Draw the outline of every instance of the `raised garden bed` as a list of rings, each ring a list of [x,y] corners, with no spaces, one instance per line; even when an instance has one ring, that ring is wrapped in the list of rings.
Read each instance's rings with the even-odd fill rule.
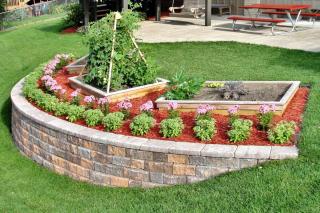
[[[246,94],[241,95],[235,100],[234,98],[230,97],[226,100],[220,88],[211,88],[206,86],[215,83],[227,83],[224,81],[206,81],[204,86],[191,100],[175,100],[179,105],[179,110],[184,111],[194,111],[202,104],[214,105],[216,109],[215,113],[226,115],[229,107],[235,105],[239,105],[240,107],[239,113],[242,115],[251,115],[256,114],[262,104],[270,105],[274,104],[276,106],[275,113],[279,115],[283,114],[291,100],[294,96],[299,88],[300,82],[298,81],[247,81],[237,82],[243,84],[243,89],[246,89]],[[173,100],[166,100],[165,97],[160,97],[155,101],[159,109],[167,109],[167,104]]]
[[[80,74],[82,72],[83,74],[87,73],[86,66],[88,58],[88,55],[84,56],[74,61],[68,65],[66,66],[66,70],[67,69],[69,73],[74,74]]]
[[[110,101],[114,102],[124,100],[124,99],[129,98],[129,99],[142,97],[147,95],[150,93],[159,91],[164,90],[168,81],[164,79],[160,78],[157,78],[155,83],[137,87],[125,89],[118,91],[113,91],[109,93],[105,91],[92,86],[83,82],[83,77],[85,76],[75,76],[69,78],[69,82],[70,86],[74,89],[81,89],[82,93],[88,95],[93,95],[97,97],[108,97]]]

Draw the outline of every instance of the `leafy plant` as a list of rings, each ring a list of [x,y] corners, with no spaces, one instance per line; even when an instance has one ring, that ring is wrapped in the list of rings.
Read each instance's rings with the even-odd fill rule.
[[[70,105],[69,109],[68,107],[67,116],[67,120],[71,122],[74,122],[82,118],[83,118],[83,113],[85,112],[85,108],[82,106]]]
[[[107,131],[113,131],[118,129],[123,125],[123,121],[125,117],[125,115],[121,112],[113,112],[115,113],[110,113],[107,115],[102,119],[102,123],[106,130]]]
[[[211,119],[201,119],[197,121],[195,126],[193,129],[194,132],[197,138],[198,138],[202,141],[207,141],[211,140],[215,133],[216,133],[215,121],[212,117]]]
[[[227,133],[231,142],[237,142],[244,141],[249,138],[253,123],[251,120],[237,119],[231,123],[231,130],[227,131],[229,132]]]
[[[204,81],[196,78],[186,78],[182,72],[178,73],[176,73],[173,78],[170,79],[169,85],[169,89],[164,95],[166,99],[171,100],[186,100],[191,98],[202,88],[203,84]]]
[[[101,123],[101,121],[104,115],[102,111],[99,109],[90,109],[86,111],[85,111],[83,115],[83,117],[85,120],[87,125],[90,126],[96,126]]]
[[[221,82],[214,82],[207,84],[207,87],[210,88],[219,88],[224,87],[225,83]]]
[[[155,123],[155,119],[151,117],[144,113],[140,114],[135,117],[134,118],[130,125],[131,132],[133,135],[137,135],[141,136],[147,134],[154,125]]]
[[[3,12],[5,12],[5,7],[7,3],[7,1],[5,0],[0,0],[0,13]]]
[[[296,126],[295,122],[291,121],[292,122],[284,121],[279,122],[274,128],[269,130],[268,133],[268,138],[272,143],[281,144],[288,142],[293,135],[294,135]]]
[[[111,85],[111,89],[114,90],[121,89],[125,87],[130,87],[139,86],[155,82],[156,67],[149,63],[144,61],[140,55],[138,50],[133,43],[131,37],[134,30],[138,29],[140,18],[139,13],[129,10],[121,13],[122,17],[117,23],[116,40],[115,47],[115,53],[113,59],[113,65]],[[108,70],[110,63],[113,35],[114,13],[110,13],[105,17],[89,26],[85,39],[85,43],[89,48],[88,67],[89,73],[85,77],[85,82],[89,83],[101,88],[106,88],[108,83]]]
[[[81,23],[84,19],[84,14],[83,10],[80,5],[79,3],[72,3],[74,4],[69,4],[64,10],[68,11],[67,12],[66,19],[65,17],[64,21],[67,25],[74,26],[80,26]]]
[[[57,116],[62,116],[67,115],[68,109],[70,106],[70,104],[65,102],[59,102],[56,107],[54,115],[55,114]]]
[[[198,106],[197,111],[196,120],[208,120],[212,119],[212,112],[215,108],[216,107],[206,104],[202,104]]]
[[[269,129],[274,116],[275,106],[276,105],[261,105],[259,109],[258,120],[259,118],[259,127],[264,131],[268,130]]]
[[[177,136],[181,135],[184,128],[184,126],[183,122],[181,118],[177,117],[178,118],[170,118],[162,120],[160,124],[160,133],[161,133],[163,137],[168,138],[179,137]]]

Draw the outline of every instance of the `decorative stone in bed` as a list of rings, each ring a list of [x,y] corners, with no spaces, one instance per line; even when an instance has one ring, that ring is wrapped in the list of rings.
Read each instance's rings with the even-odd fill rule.
[[[59,174],[68,176],[74,179],[104,186],[129,187],[152,187],[191,183],[204,180],[225,173],[257,165],[268,161],[299,157],[297,146],[260,146],[205,144],[156,140],[122,135],[95,130],[60,119],[40,110],[27,101],[22,93],[23,79],[11,90],[12,110],[12,131],[14,143],[22,154],[43,166]]]
[[[95,87],[88,84],[83,81],[83,76],[74,76],[76,77],[71,77],[69,78],[69,82],[70,86],[74,89],[81,89],[82,93],[89,95],[93,95],[97,97],[107,97],[113,102],[124,100],[124,99],[129,98],[129,99],[142,97],[150,93],[163,90],[166,87],[168,80],[160,78],[157,78],[155,83],[151,84],[147,84],[147,85],[130,88],[117,91],[113,91],[109,93],[101,89]]]
[[[246,115],[256,114],[260,106],[264,104],[270,105],[274,104],[276,108],[275,114],[282,115],[299,88],[300,82],[298,81],[234,81],[230,82],[224,81],[206,81],[204,87],[190,100],[175,100],[179,105],[181,111],[194,111],[202,104],[207,104],[215,106],[215,113],[222,114],[227,114],[228,107],[235,105],[239,105],[240,107],[239,114]],[[157,107],[160,109],[166,109],[168,103],[173,100],[167,100],[163,97],[161,97],[156,100]],[[221,85],[229,84],[227,89],[221,86],[213,88],[208,86],[213,84]]]

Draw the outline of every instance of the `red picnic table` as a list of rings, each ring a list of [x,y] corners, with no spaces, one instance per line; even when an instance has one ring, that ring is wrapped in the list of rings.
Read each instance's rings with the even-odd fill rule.
[[[311,5],[307,4],[251,4],[253,5],[249,5],[241,6],[239,7],[247,10],[250,17],[250,18],[254,18],[253,17],[250,12],[250,9],[256,9],[258,10],[255,16],[255,18],[258,18],[261,14],[262,10],[272,10],[276,11],[272,14],[276,14],[277,11],[284,11],[284,15],[285,13],[288,17],[292,25],[292,31],[294,31],[296,27],[297,22],[300,20],[302,10],[308,9],[311,8]],[[292,13],[295,13],[296,17],[295,20],[293,20],[292,15]],[[280,14],[282,13],[277,13]]]

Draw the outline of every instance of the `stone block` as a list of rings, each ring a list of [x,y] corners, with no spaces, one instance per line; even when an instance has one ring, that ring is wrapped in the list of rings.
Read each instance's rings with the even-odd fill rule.
[[[129,181],[129,187],[141,187],[142,185],[142,181],[130,180]]]
[[[212,144],[208,144],[202,149],[201,154],[202,156],[215,157],[221,157],[230,158],[235,156],[235,152],[237,148],[237,146],[235,145],[226,145]]]
[[[81,166],[88,169],[93,169],[93,162],[89,160],[82,158],[81,157],[80,164]]]
[[[130,167],[131,163],[131,162],[130,158],[119,156],[112,156],[112,164],[121,166],[126,167]]]
[[[211,157],[207,157],[206,160],[206,165],[214,167],[227,168],[238,168],[239,166],[239,159],[235,158],[221,158]]]
[[[180,164],[188,164],[188,156],[186,155],[169,154],[168,154],[168,162],[170,162]]]
[[[161,162],[147,161],[145,161],[145,166],[144,166],[146,171],[155,172],[163,173],[164,171],[164,167],[165,163]]]
[[[192,165],[178,164],[173,164],[173,175],[187,175],[191,176],[195,175],[195,170],[196,166]]]
[[[125,157],[126,156],[126,152],[125,148],[121,147],[119,147],[108,145],[108,154],[110,155],[121,156]]]
[[[157,152],[153,152],[153,161],[158,162],[168,162],[168,154],[164,153]]]
[[[187,183],[195,183],[200,182],[204,180],[206,180],[206,178],[202,177],[191,176],[187,176]]]
[[[188,159],[188,163],[191,165],[206,165],[206,157],[200,156],[198,156],[190,155]]]
[[[112,163],[112,156],[110,155],[103,154],[99,152],[95,151],[91,151],[91,159],[96,162],[104,164],[108,164]]]
[[[186,183],[186,176],[180,176],[170,175],[164,174],[164,184],[173,185],[179,184],[183,184]]]
[[[140,169],[144,169],[144,164],[145,164],[144,160],[140,160],[132,159],[131,162],[130,167],[133,168]]]
[[[148,160],[151,161],[153,160],[153,154],[152,152],[144,151],[133,149],[126,149],[126,157],[128,157],[132,159]]]
[[[111,181],[111,177],[110,176],[99,172],[93,171],[91,171],[90,174],[90,179],[96,183],[103,185],[110,185]]]
[[[94,162],[93,165],[93,170],[98,172],[105,173],[106,173],[106,166],[100,163]]]
[[[123,171],[124,175],[123,176],[133,180],[142,181],[149,181],[149,172],[139,169],[125,168],[124,168],[124,173]]]
[[[124,168],[123,167],[111,164],[107,164],[106,167],[106,174],[110,174],[110,175],[122,177],[123,176],[123,172]]]
[[[125,178],[112,176],[110,177],[111,183],[112,186],[123,187],[128,187],[129,185],[129,179],[127,178]]]
[[[253,167],[257,165],[257,161],[259,160],[256,159],[239,159],[239,165],[241,166],[238,166],[242,169],[243,168]]]
[[[283,159],[290,159],[297,158],[298,156],[298,152],[299,152],[297,147],[295,146],[272,146],[271,150],[270,159],[280,160]]]
[[[81,147],[78,147],[78,153],[81,158],[84,158],[90,160],[91,158],[91,150]]]
[[[270,157],[271,147],[269,146],[255,146],[251,145],[245,146],[247,145],[241,145],[240,147],[239,145],[235,153],[235,157],[238,158],[243,158],[250,159],[248,158],[255,159],[267,159]]]
[[[169,149],[169,153],[175,154],[192,155],[200,155],[201,151],[205,146],[205,144],[194,143],[182,142],[176,143],[178,142],[173,142],[175,143],[172,143]]]
[[[163,173],[155,172],[150,172],[150,180],[152,183],[156,183],[163,184],[164,179],[164,175]]]
[[[196,166],[196,176],[201,177],[208,178],[206,177],[216,176],[224,173],[228,171],[228,169],[226,168],[220,168],[208,166]]]
[[[168,153],[169,150],[174,142],[170,142],[162,140],[157,140],[151,139],[141,144],[140,150],[146,151],[157,152]]]

